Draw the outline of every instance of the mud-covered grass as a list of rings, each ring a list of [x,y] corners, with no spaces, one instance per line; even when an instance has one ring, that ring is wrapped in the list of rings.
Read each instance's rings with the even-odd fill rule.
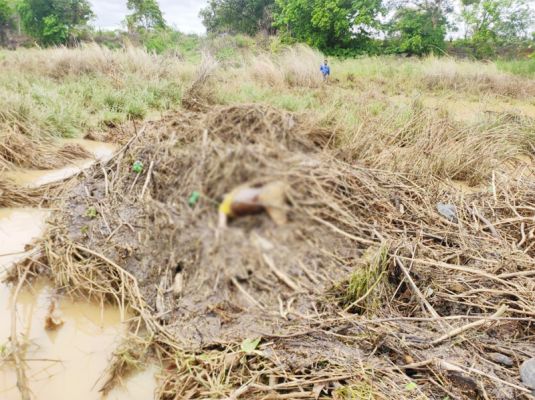
[[[34,207],[50,207],[58,200],[58,196],[63,192],[63,187],[61,182],[49,184],[45,186],[37,187],[23,187],[17,186],[11,179],[1,176],[1,168],[0,171],[0,208]]]

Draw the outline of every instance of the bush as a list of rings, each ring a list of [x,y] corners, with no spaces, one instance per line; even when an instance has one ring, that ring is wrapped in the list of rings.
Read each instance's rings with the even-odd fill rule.
[[[169,30],[160,30],[156,31],[149,31],[142,33],[141,40],[147,51],[152,52],[158,54],[162,54],[166,52],[172,51],[176,51],[178,48],[178,43],[179,43],[181,34],[177,31]]]

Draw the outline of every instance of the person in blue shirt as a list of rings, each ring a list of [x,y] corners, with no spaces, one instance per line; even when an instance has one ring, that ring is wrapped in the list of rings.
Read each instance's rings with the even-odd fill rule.
[[[323,76],[324,81],[326,81],[330,75],[330,68],[326,59],[323,64],[320,66],[320,70]]]

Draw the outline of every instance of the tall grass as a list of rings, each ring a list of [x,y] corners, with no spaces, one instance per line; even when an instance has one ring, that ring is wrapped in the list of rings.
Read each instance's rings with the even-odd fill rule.
[[[320,86],[322,82],[321,76],[318,72],[323,58],[320,53],[306,46],[299,45],[283,50],[280,54],[274,55],[262,54],[253,58],[250,64],[246,64],[244,67],[255,81],[262,84],[266,83],[272,86],[278,86],[287,85],[291,87],[297,87],[316,88]]]
[[[517,75],[525,77],[535,78],[535,57],[531,57],[533,58],[522,60],[506,60],[508,61],[501,60],[497,62],[498,68],[504,71]]]
[[[391,57],[366,57],[349,60],[331,60],[333,76],[330,82],[324,83],[318,70],[324,55],[305,46],[287,47],[273,53],[262,50],[250,42],[220,38],[209,46],[207,56],[198,59],[211,60],[209,74],[199,75],[198,63],[187,62],[171,52],[159,55],[134,47],[112,50],[94,45],[73,49],[23,50],[0,54],[3,72],[0,76],[0,125],[32,137],[79,136],[88,131],[102,129],[119,124],[128,119],[143,118],[152,112],[169,110],[184,105],[206,111],[199,102],[209,97],[211,104],[264,103],[298,113],[315,127],[330,130],[342,158],[375,167],[391,169],[416,176],[461,179],[475,183],[486,177],[491,170],[507,160],[529,151],[534,125],[529,113],[535,91],[535,83],[531,80],[505,72],[503,65],[455,60],[446,58],[402,59]],[[495,112],[462,122],[446,105],[461,101],[475,101],[483,110],[486,103],[493,110],[506,109],[510,113],[516,103],[520,112],[529,112],[504,118]],[[219,57],[225,50],[225,43],[231,43],[232,52],[239,50],[239,57]],[[202,94],[192,83],[202,81]],[[210,74],[210,80],[202,79]]]
[[[59,48],[44,50],[33,49],[4,53],[0,78],[0,89],[3,95],[0,99],[0,123],[15,127],[27,135],[72,137],[79,136],[92,129],[104,129],[108,126],[120,124],[128,119],[143,118],[151,112],[164,111],[178,106],[184,89],[193,76],[195,66],[172,56],[157,56],[139,48],[129,47],[119,50],[114,50],[92,45],[73,49]]]
[[[374,167],[398,171],[420,179],[434,178],[464,180],[475,185],[506,161],[530,152],[532,121],[529,116],[519,117],[517,122],[494,113],[462,121],[446,106],[460,100],[492,105],[492,111],[514,101],[528,109],[530,100],[535,91],[534,82],[500,71],[494,64],[434,58],[401,60],[393,57],[376,57],[332,62],[333,75],[330,83],[324,84],[318,71],[322,55],[304,47],[295,47],[278,54],[262,54],[243,61],[242,65],[230,66],[219,71],[218,83],[214,89],[219,102],[226,104],[249,102],[264,103],[305,114],[311,125],[331,130],[335,135],[333,140],[340,149],[340,157]],[[432,108],[423,104],[436,104]]]
[[[117,50],[113,50],[93,44],[73,48],[59,47],[45,50],[35,49],[20,50],[8,53],[2,63],[7,72],[17,70],[22,73],[58,79],[68,76],[93,75],[102,75],[109,76],[125,74],[134,74],[139,78],[180,78],[192,70],[184,70],[185,63],[175,56],[159,56],[148,52],[141,48],[130,46]]]
[[[528,80],[500,71],[495,64],[491,63],[472,62],[449,59],[444,60],[440,59],[430,59],[424,69],[424,82],[429,89],[440,90],[453,90],[467,92],[473,94],[489,94],[509,97],[526,99],[535,95],[535,82]]]

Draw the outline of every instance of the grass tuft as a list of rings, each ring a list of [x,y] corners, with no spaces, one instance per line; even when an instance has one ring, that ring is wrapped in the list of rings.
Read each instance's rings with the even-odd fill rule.
[[[377,398],[372,386],[367,383],[363,381],[362,383],[355,384],[348,386],[344,386],[335,390],[333,394],[333,400],[374,400]]]
[[[360,264],[339,288],[340,295],[339,302],[346,310],[361,313],[367,310],[372,310],[379,306],[380,297],[389,262],[388,250],[388,246],[384,245],[380,247],[374,247],[368,248],[361,258]]]

